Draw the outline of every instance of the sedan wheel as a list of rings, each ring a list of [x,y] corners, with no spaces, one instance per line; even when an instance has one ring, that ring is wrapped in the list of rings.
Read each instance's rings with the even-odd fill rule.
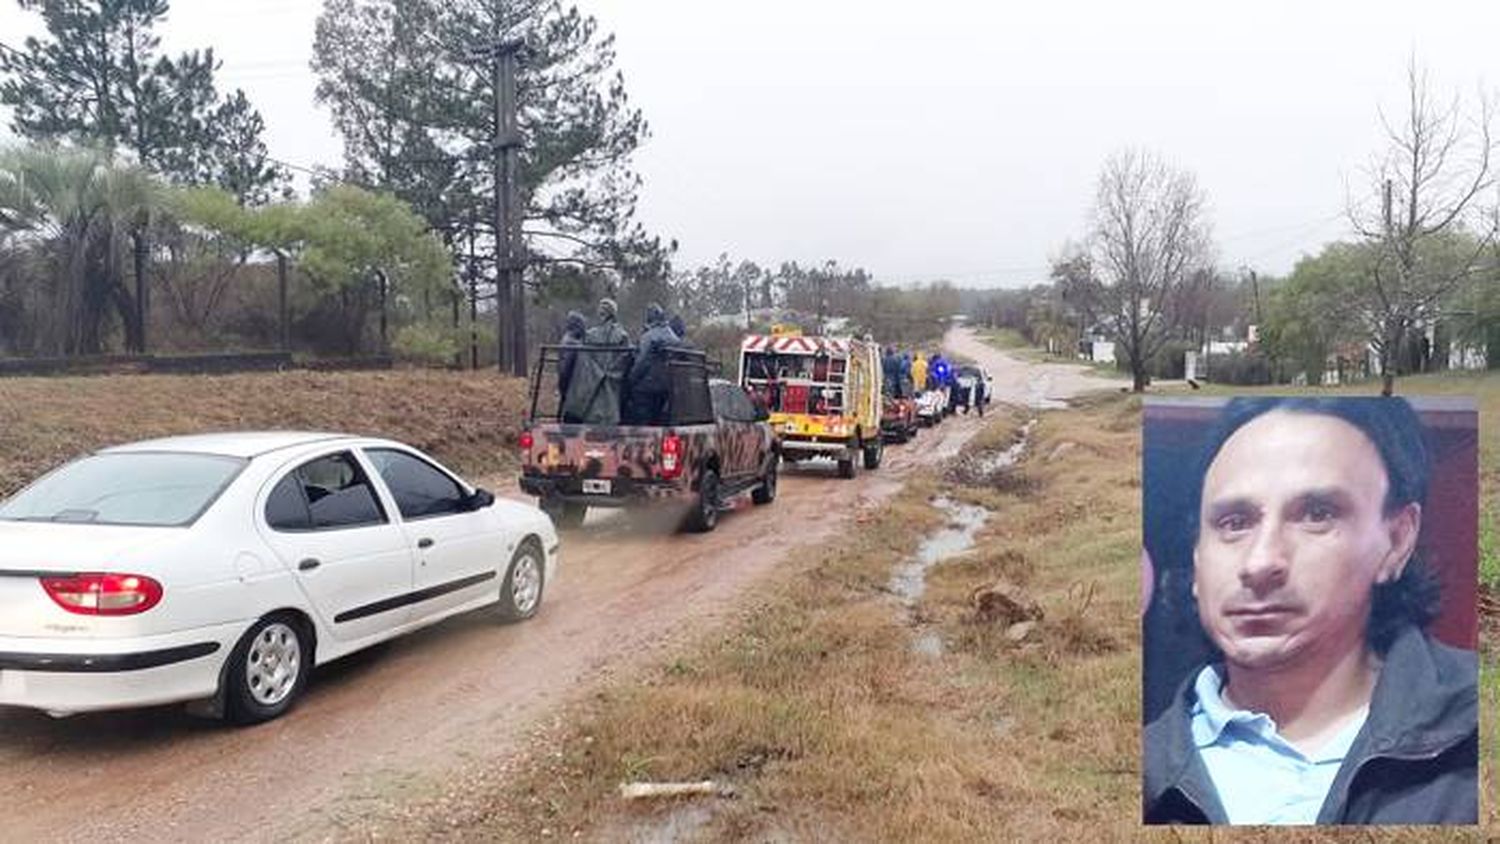
[[[226,698],[226,714],[231,721],[242,724],[252,724],[274,719],[290,709],[305,684],[312,655],[306,638],[295,623],[282,616],[260,620],[242,639],[231,655],[228,667]]]
[[[539,608],[545,583],[544,565],[541,554],[534,543],[527,541],[518,549],[509,567],[501,592],[500,608],[502,617],[508,621],[520,621],[534,616]]]

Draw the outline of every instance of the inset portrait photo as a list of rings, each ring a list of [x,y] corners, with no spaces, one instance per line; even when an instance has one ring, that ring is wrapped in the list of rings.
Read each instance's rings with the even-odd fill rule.
[[[1143,415],[1143,816],[1147,824],[1474,824],[1478,823],[1477,566],[1477,415],[1473,401],[1443,397],[1248,397],[1148,401]]]

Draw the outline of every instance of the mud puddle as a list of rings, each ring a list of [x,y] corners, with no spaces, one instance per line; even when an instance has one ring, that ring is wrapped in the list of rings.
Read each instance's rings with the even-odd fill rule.
[[[903,620],[915,629],[912,645],[914,652],[927,657],[941,657],[944,648],[941,636],[922,621],[917,608],[925,589],[927,574],[935,565],[974,549],[977,536],[994,513],[987,508],[958,502],[946,497],[936,497],[931,502],[932,506],[947,514],[948,520],[944,527],[923,540],[913,557],[900,565],[894,571],[888,587],[901,603]],[[954,476],[967,483],[982,485],[990,478],[1015,466],[1029,447],[1031,434],[1038,420],[1033,417],[1023,425],[1015,442],[1004,450],[977,455],[955,468]]]
[[[914,609],[925,591],[926,574],[936,564],[971,549],[975,543],[975,538],[992,513],[987,508],[959,503],[945,497],[932,499],[932,506],[948,514],[949,522],[945,527],[923,540],[914,557],[898,566],[891,579],[889,588],[909,611]]]

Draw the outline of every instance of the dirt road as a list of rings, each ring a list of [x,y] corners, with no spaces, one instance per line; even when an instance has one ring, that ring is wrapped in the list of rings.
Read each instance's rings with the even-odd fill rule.
[[[968,331],[954,331],[947,336],[946,345],[950,351],[978,361],[989,370],[994,380],[996,400],[1038,409],[1060,407],[1067,398],[1092,390],[1117,390],[1125,383],[1091,375],[1086,368],[1071,365],[1029,363],[998,351]]]
[[[355,829],[364,805],[398,797],[405,784],[442,773],[469,758],[504,758],[520,747],[532,725],[612,673],[631,670],[665,645],[715,622],[757,580],[787,560],[837,540],[853,513],[830,519],[826,495],[834,488],[869,508],[893,494],[913,469],[950,457],[979,429],[979,418],[955,417],[906,446],[887,449],[885,466],[849,482],[834,479],[830,463],[786,472],[777,502],[761,509],[744,501],[708,536],[673,535],[666,526],[616,513],[592,515],[581,530],[564,535],[562,574],[548,588],[542,613],[530,623],[504,627],[484,612],[460,618],[319,670],[298,709],[282,720],[251,729],[230,729],[171,708],[82,716],[60,721],[25,711],[0,710],[0,829],[5,840],[250,840],[322,838]],[[1017,362],[960,331],[947,338],[951,350],[983,362],[994,374],[1000,399],[1032,405],[1097,386],[1062,369]],[[515,488],[512,478],[490,478],[491,488]]]

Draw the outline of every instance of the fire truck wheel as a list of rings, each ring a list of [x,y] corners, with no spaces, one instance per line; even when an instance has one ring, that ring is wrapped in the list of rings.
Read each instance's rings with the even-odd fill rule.
[[[883,455],[883,447],[884,443],[882,438],[876,438],[873,443],[866,444],[863,453],[864,468],[868,470],[873,470],[878,469],[881,463]]]
[[[856,465],[852,456],[838,459],[838,476],[842,479],[851,479],[855,477],[856,469]]]
[[[705,533],[713,531],[717,524],[719,514],[720,500],[719,478],[716,472],[710,469],[705,472],[700,481],[698,498],[688,519],[688,529],[693,532]]]

